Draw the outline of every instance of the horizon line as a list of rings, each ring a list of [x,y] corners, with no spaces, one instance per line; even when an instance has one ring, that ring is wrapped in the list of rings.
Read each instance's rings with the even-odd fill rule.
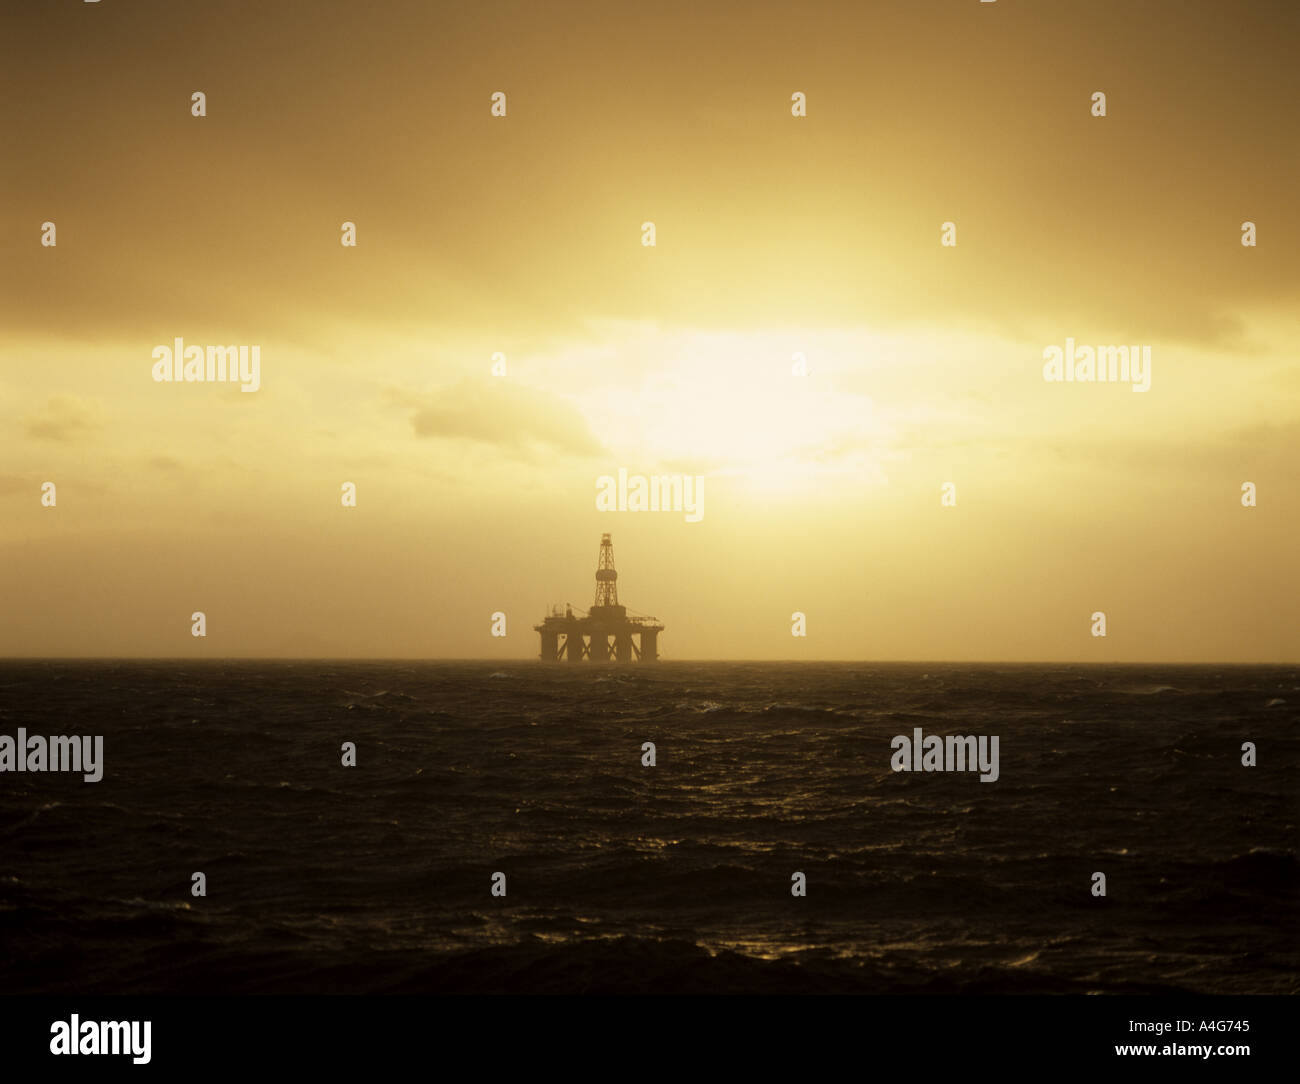
[[[548,662],[536,657],[512,657],[508,658],[432,656],[327,656],[251,655],[212,656],[88,655],[0,655],[0,663],[15,662],[327,662],[467,663],[536,665],[548,670],[623,669],[651,668],[679,663],[700,664],[849,665],[947,665],[1082,666],[1272,666],[1277,667],[1300,666],[1297,660],[1228,661],[1218,660],[1037,660],[1015,659],[796,659],[734,658],[658,659],[653,662],[586,661],[578,663]]]

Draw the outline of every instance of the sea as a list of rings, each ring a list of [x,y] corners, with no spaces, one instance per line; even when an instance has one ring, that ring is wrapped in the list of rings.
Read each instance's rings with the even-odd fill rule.
[[[0,735],[103,735],[103,780],[56,772],[0,773],[0,992],[8,994],[431,993],[1295,994],[1299,985],[1297,836],[1300,670],[1297,666],[1172,666],[704,663],[610,665],[477,662],[235,661],[0,661]],[[925,734],[998,737],[997,780],[969,771],[896,771],[894,738]]]

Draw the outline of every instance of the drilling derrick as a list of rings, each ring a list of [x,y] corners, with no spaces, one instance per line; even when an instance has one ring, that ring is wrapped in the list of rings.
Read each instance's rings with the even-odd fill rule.
[[[625,614],[625,608],[619,606],[617,595],[617,573],[615,569],[611,537],[610,533],[604,533],[602,537],[596,573],[596,593],[592,613],[607,613],[612,616],[615,610],[620,615]]]
[[[585,615],[571,605],[553,606],[541,624],[535,627],[541,638],[541,657],[543,661],[602,661],[625,662],[658,660],[657,637],[664,627],[655,618],[641,615],[629,616],[627,608],[618,602],[617,579],[610,533],[602,534],[596,574],[595,603]]]

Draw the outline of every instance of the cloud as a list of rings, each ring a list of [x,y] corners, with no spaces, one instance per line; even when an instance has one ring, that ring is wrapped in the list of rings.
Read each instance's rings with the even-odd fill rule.
[[[605,450],[591,431],[585,417],[571,402],[556,395],[522,386],[500,378],[489,381],[465,380],[456,385],[423,395],[399,389],[385,389],[385,396],[390,405],[411,410],[410,421],[416,437],[471,440],[518,452],[532,453],[542,447],[580,456],[600,456]]]
[[[23,424],[28,435],[37,439],[68,443],[98,428],[100,424],[100,407],[95,401],[86,402],[71,396],[57,395],[49,398],[43,411],[26,417]]]

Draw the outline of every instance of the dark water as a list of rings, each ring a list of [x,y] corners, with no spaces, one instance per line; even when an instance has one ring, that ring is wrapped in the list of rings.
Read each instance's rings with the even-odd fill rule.
[[[1278,668],[673,664],[625,669],[486,664],[8,662],[0,665],[0,734],[104,734],[104,781],[54,774],[0,774],[0,992],[860,991],[865,992],[1296,992],[1297,780],[1300,669]],[[893,773],[890,740],[914,729],[1000,736],[1000,780],[982,784],[974,773]],[[340,767],[341,742],[357,743],[359,766]],[[1258,767],[1240,765],[1244,740],[1258,743]],[[490,896],[492,872],[506,872],[508,896]],[[807,874],[808,897],[791,897],[792,872]],[[206,873],[208,896],[190,896],[190,874]],[[641,766],[642,742],[657,743],[658,766]],[[1107,898],[1090,894],[1093,871],[1107,874]]]

